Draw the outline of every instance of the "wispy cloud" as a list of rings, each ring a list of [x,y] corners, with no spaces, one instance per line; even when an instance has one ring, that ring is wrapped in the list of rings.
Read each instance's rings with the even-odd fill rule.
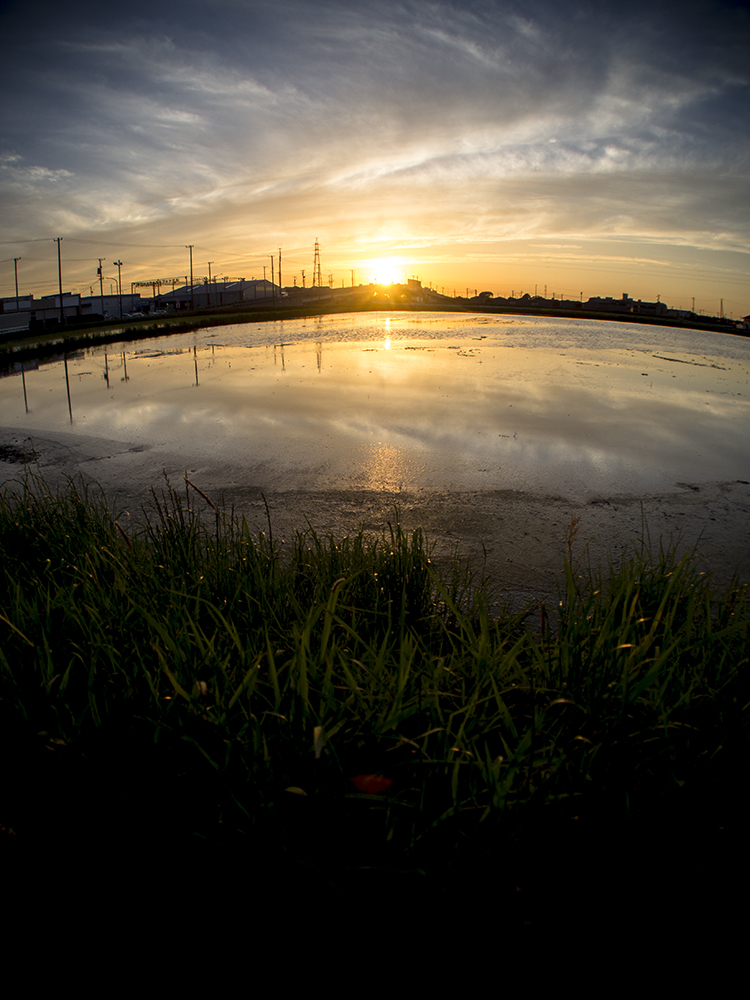
[[[0,199],[6,229],[22,240],[64,225],[73,233],[137,232],[203,232],[210,243],[250,232],[261,246],[268,239],[300,244],[319,232],[340,246],[392,240],[419,246],[501,239],[622,237],[750,252],[750,145],[746,124],[750,110],[750,17],[744,7],[718,0],[683,4],[477,0],[388,0],[368,6],[342,0],[282,0],[273,6],[230,0],[209,5],[135,2],[121,18],[115,10],[104,23],[93,3],[39,14],[27,45],[9,48],[2,72],[7,101],[0,139]],[[0,15],[10,36],[27,28],[24,6],[16,2]]]

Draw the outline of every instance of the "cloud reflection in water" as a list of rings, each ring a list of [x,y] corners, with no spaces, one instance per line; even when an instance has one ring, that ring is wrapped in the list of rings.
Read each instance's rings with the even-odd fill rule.
[[[502,330],[482,326],[484,339],[468,338],[464,327],[455,339],[411,340],[419,331],[389,327],[390,338],[346,344],[292,340],[294,324],[284,324],[290,340],[281,347],[195,344],[194,334],[179,339],[186,349],[159,354],[152,348],[128,352],[128,381],[122,381],[110,357],[106,384],[103,350],[68,362],[75,432],[168,450],[185,457],[185,462],[218,461],[246,469],[261,468],[280,488],[453,489],[519,489],[565,494],[616,493],[666,488],[679,480],[750,479],[747,444],[750,416],[746,393],[750,346],[740,347],[730,338],[735,357],[716,368],[702,362],[681,363],[623,346],[582,346],[569,336],[564,343],[523,344]],[[27,433],[59,429],[67,422],[67,401],[61,363],[25,373],[30,413],[25,413],[20,376],[0,380],[0,424]]]

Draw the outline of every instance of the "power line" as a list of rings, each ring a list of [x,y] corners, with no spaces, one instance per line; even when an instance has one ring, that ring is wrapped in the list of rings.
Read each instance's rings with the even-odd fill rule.
[[[231,256],[239,260],[248,260],[254,257],[261,257],[263,253],[249,254],[241,254],[236,251],[231,251],[217,250],[214,248],[208,248],[201,245],[195,245],[196,249],[198,249],[208,253],[213,253],[226,256]]]
[[[73,258],[67,257],[66,262],[89,263],[99,258]],[[50,258],[38,258],[27,256],[23,260],[38,262],[47,263]],[[15,258],[8,258],[0,262],[7,262],[12,260]]]
[[[13,245],[18,243],[22,243],[47,242],[49,238],[36,238],[32,239],[26,239],[8,240],[0,241],[0,245]]]
[[[97,240],[88,240],[68,237],[69,242],[73,242],[86,244],[106,246],[124,246],[138,248],[157,248],[161,249],[168,248],[179,248],[184,245],[174,244],[165,244],[161,245],[153,244],[136,244],[121,242],[112,242]]]

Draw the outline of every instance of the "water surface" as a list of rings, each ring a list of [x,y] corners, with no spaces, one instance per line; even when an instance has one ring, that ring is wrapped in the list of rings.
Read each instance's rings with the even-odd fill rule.
[[[609,322],[421,313],[357,314],[285,322],[222,327],[87,352],[0,379],[0,426],[27,437],[59,431],[111,440],[131,449],[160,453],[189,470],[206,463],[218,463],[266,489],[346,489],[420,492],[514,490],[582,498],[613,494],[634,496],[686,482],[750,480],[750,340],[729,335]]]

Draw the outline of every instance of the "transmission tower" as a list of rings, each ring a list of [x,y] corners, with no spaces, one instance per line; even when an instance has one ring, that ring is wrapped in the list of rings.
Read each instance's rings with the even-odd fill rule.
[[[319,240],[316,238],[314,249],[313,283],[313,287],[322,287]]]

